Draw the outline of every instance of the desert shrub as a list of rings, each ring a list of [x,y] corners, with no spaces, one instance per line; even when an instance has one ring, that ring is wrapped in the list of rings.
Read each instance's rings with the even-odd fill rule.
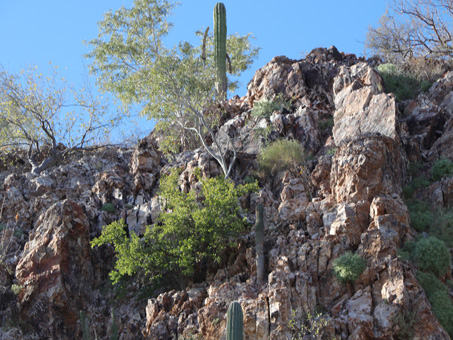
[[[182,283],[185,278],[193,276],[201,265],[208,260],[220,262],[222,254],[226,247],[234,245],[238,236],[248,225],[246,218],[242,216],[242,212],[239,202],[239,198],[252,191],[257,190],[256,183],[236,186],[231,180],[222,177],[202,179],[200,191],[191,191],[187,193],[181,191],[178,184],[179,172],[174,171],[169,175],[163,176],[160,181],[159,195],[161,199],[162,210],[157,223],[152,227],[147,227],[144,237],[140,239],[133,231],[128,238],[123,220],[113,223],[103,228],[101,236],[94,239],[91,243],[93,247],[105,244],[113,244],[116,255],[116,261],[114,269],[110,274],[111,281],[116,284],[123,278],[134,277],[152,285],[160,284],[162,278],[177,280]]]
[[[449,209],[439,209],[434,213],[435,220],[430,229],[430,233],[443,241],[448,248],[453,248],[453,210]]]
[[[435,315],[442,326],[449,335],[453,337],[453,306],[448,293],[445,291],[436,291],[430,296],[429,300],[431,304]]]
[[[306,157],[304,149],[298,141],[294,140],[277,140],[266,147],[258,158],[260,168],[264,173],[265,175],[274,174],[281,171],[286,170],[294,169],[305,161]]]
[[[419,189],[427,187],[430,183],[429,182],[426,178],[422,176],[419,176],[414,179],[413,179],[411,183],[403,188],[403,197],[407,199],[408,199],[412,198],[415,191]]]
[[[0,232],[1,232],[8,227],[4,224],[0,224]]]
[[[414,259],[418,266],[420,270],[427,271],[432,273],[438,277],[443,276],[449,269],[451,258],[450,253],[446,246],[444,242],[436,238],[431,236],[431,237],[421,239],[417,242],[413,253],[414,255]]]
[[[336,259],[333,263],[333,272],[335,276],[340,282],[344,284],[348,282],[355,282],[359,277],[366,267],[366,263],[359,255],[348,252]]]
[[[429,206],[426,202],[421,201],[414,199],[406,201],[409,211],[410,218],[412,227],[419,232],[422,232],[430,229],[430,226],[435,223],[435,215],[430,211]]]
[[[431,171],[431,178],[434,182],[439,181],[444,177],[449,177],[453,176],[453,163],[450,159],[446,158],[441,158],[434,163],[432,168]]]
[[[416,275],[417,280],[418,280],[425,292],[428,298],[431,298],[435,292],[444,291],[447,293],[447,288],[443,285],[441,281],[431,273],[427,273],[418,271]]]
[[[269,119],[273,112],[280,110],[284,108],[289,109],[291,106],[289,102],[284,99],[282,95],[278,95],[273,99],[269,100],[265,99],[259,101],[255,101],[253,106],[252,115],[254,117],[264,118]]]
[[[326,339],[336,339],[333,337],[329,337],[327,333],[327,329],[329,325],[331,318],[326,314],[318,312],[312,313],[308,312],[304,319],[299,322],[296,319],[296,315],[294,309],[293,311],[288,326],[293,334],[291,340],[313,339],[317,340]]]
[[[335,118],[331,117],[320,121],[318,125],[319,130],[322,132],[329,129],[333,128],[334,124],[334,119]]]
[[[101,210],[109,213],[113,213],[113,215],[116,211],[116,210],[115,206],[111,203],[108,203],[104,204],[101,208]]]
[[[388,94],[390,92],[395,94],[396,99],[399,101],[413,98],[420,93],[426,91],[430,88],[431,84],[430,82],[417,76],[410,68],[406,69],[398,65],[388,63],[379,65],[377,68],[384,80],[385,90]]]
[[[434,313],[441,324],[444,328],[449,334],[451,337],[453,334],[453,306],[451,302],[447,288],[442,282],[431,273],[417,272],[416,276],[418,280],[425,292],[432,306]]]

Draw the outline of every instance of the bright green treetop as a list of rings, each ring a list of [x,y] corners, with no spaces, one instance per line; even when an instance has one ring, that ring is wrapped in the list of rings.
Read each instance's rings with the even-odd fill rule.
[[[217,123],[217,116],[208,113],[207,109],[215,96],[215,75],[213,41],[212,35],[208,34],[204,45],[203,32],[196,33],[200,38],[200,44],[195,46],[187,42],[182,42],[171,48],[164,46],[163,39],[170,31],[173,25],[166,20],[178,3],[164,0],[135,0],[132,8],[128,9],[124,7],[114,12],[108,12],[99,24],[100,33],[97,38],[88,42],[94,49],[86,56],[92,60],[90,69],[98,78],[98,82],[103,90],[112,92],[126,104],[139,103],[142,108],[141,114],[156,121],[156,130],[166,135],[163,145],[168,151],[177,152],[180,145],[185,143],[187,136],[195,134],[200,139]],[[250,44],[251,35],[240,36],[236,34],[228,36],[227,43],[231,64],[230,74],[237,76],[249,67],[259,51]],[[239,84],[234,81],[229,81],[229,90],[235,90]]]

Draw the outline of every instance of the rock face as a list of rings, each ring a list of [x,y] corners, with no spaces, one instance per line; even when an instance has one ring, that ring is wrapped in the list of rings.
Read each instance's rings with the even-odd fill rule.
[[[172,162],[165,160],[152,136],[143,139],[133,149],[106,149],[96,153],[87,153],[34,177],[26,166],[4,167],[0,175],[2,207],[0,217],[2,248],[0,255],[0,339],[82,339],[79,311],[86,311],[92,337],[110,339],[110,314],[114,310],[121,339],[167,340],[188,338],[225,339],[226,313],[230,302],[239,301],[244,315],[244,340],[277,340],[295,337],[307,315],[322,310],[326,324],[321,330],[324,337],[342,339],[405,339],[409,327],[413,339],[450,339],[437,320],[430,304],[416,277],[417,266],[398,257],[398,250],[416,235],[401,191],[409,179],[408,162],[422,162],[426,169],[440,156],[453,157],[450,140],[453,135],[453,73],[447,73],[425,93],[403,103],[396,103],[394,95],[384,93],[383,80],[371,63],[331,48],[317,48],[300,61],[277,56],[255,74],[244,97],[235,97],[221,105],[225,113],[216,133],[225,146],[232,136],[238,156],[231,178],[241,184],[257,167],[257,158],[266,142],[257,132],[257,128],[269,128],[269,139],[290,138],[297,139],[314,158],[296,170],[287,171],[262,181],[260,191],[240,201],[252,223],[256,204],[264,204],[266,279],[264,283],[256,282],[255,235],[252,229],[239,239],[237,248],[229,250],[223,266],[210,267],[205,282],[193,282],[184,289],[164,291],[150,300],[137,298],[141,283],[128,283],[119,298],[108,282],[108,272],[112,269],[115,256],[112,247],[90,248],[90,240],[99,235],[103,226],[121,218],[125,219],[129,233],[143,234],[146,226],[156,223],[160,208],[158,193],[159,177],[175,168],[180,169],[180,189],[185,192],[199,188],[195,170],[200,168],[202,176],[213,177],[223,174],[219,164],[202,148],[177,154]],[[333,273],[334,260],[348,252],[355,252],[366,262],[366,268],[355,282],[341,284]],[[453,180],[445,177],[417,194],[435,207],[451,207],[453,203]],[[288,107],[271,113],[269,118],[254,118],[251,113],[257,100],[271,100],[278,94],[289,102]]]
[[[20,260],[16,268],[16,276],[22,289],[18,297],[21,308],[22,317],[28,321],[30,327],[43,337],[50,338],[71,339],[75,331],[75,327],[79,317],[79,312],[88,300],[89,294],[89,288],[93,283],[93,273],[91,262],[89,240],[89,224],[81,206],[70,200],[63,200],[52,205],[38,221],[29,237]]]

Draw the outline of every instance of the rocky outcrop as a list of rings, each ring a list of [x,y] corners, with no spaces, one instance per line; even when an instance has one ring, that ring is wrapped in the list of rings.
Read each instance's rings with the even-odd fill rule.
[[[79,316],[79,311],[84,309],[84,305],[88,302],[89,294],[93,281],[93,272],[91,262],[89,240],[89,224],[81,206],[70,200],[64,200],[51,206],[39,220],[30,235],[20,260],[16,268],[16,276],[21,290],[18,296],[20,307],[21,317],[28,321],[28,326],[43,337],[49,338],[72,339]]]
[[[283,172],[261,182],[261,190],[241,202],[248,220],[253,222],[256,203],[264,205],[265,231],[266,281],[257,283],[253,229],[244,234],[233,248],[227,250],[222,265],[210,266],[204,282],[193,282],[184,289],[165,291],[147,301],[136,297],[142,282],[129,283],[119,298],[108,282],[108,273],[112,268],[115,257],[112,247],[90,248],[90,240],[99,235],[103,226],[121,218],[125,219],[130,233],[143,234],[146,226],[156,223],[160,209],[158,191],[160,177],[175,168],[180,170],[180,189],[185,192],[199,187],[197,171],[208,178],[223,174],[217,162],[203,148],[179,153],[171,163],[158,150],[158,143],[151,135],[130,149],[106,149],[84,154],[36,176],[29,173],[30,168],[3,168],[0,174],[1,192],[0,234],[9,246],[0,256],[0,339],[81,339],[80,310],[86,311],[91,331],[99,339],[109,339],[111,311],[115,311],[121,339],[166,339],[200,337],[207,339],[225,339],[226,313],[230,302],[239,301],[244,315],[244,338],[264,340],[290,339],[295,333],[288,324],[299,328],[307,314],[322,310],[326,321],[325,336],[346,339],[401,339],[409,326],[414,339],[449,339],[434,315],[430,304],[415,275],[416,265],[398,258],[398,250],[406,241],[414,238],[407,206],[402,198],[402,188],[408,180],[407,162],[426,161],[425,167],[440,156],[451,156],[452,107],[451,74],[447,74],[432,86],[429,92],[409,101],[397,103],[393,95],[384,93],[382,77],[364,59],[342,53],[332,47],[315,49],[301,61],[278,57],[256,72],[244,97],[235,97],[221,105],[224,111],[216,133],[223,146],[233,148],[227,143],[231,136],[238,155],[231,179],[242,184],[257,166],[257,157],[265,144],[255,129],[271,127],[270,138],[295,138],[314,156],[297,170]],[[355,252],[366,262],[366,268],[355,282],[341,284],[333,273],[333,262],[345,252]],[[453,201],[452,179],[445,178],[426,189],[424,193],[433,206],[451,206]],[[288,107],[271,113],[269,118],[254,118],[251,112],[256,101],[274,98],[279,95],[290,103]],[[27,325],[3,327],[14,315]]]

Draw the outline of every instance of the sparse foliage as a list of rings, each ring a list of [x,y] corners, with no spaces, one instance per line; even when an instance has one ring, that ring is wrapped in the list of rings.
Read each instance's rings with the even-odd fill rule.
[[[402,61],[417,57],[428,58],[451,58],[453,55],[453,43],[452,39],[453,25],[453,0],[393,0],[391,9],[384,14],[380,20],[378,27],[370,27],[367,36],[366,47],[374,54],[381,56],[388,62],[400,63]]]
[[[444,177],[449,177],[453,176],[453,163],[450,159],[446,158],[441,158],[435,162],[431,170],[431,179],[434,181],[439,181]]]
[[[58,74],[55,68],[49,77],[45,77],[35,69],[30,69],[17,74],[12,74],[0,69],[0,147],[8,149],[19,148],[28,149],[28,160],[32,167],[32,172],[37,174],[55,164],[71,152],[90,147],[104,134],[120,122],[120,118],[114,119],[108,117],[107,108],[100,99],[94,97],[89,87],[76,91],[69,86]]]

